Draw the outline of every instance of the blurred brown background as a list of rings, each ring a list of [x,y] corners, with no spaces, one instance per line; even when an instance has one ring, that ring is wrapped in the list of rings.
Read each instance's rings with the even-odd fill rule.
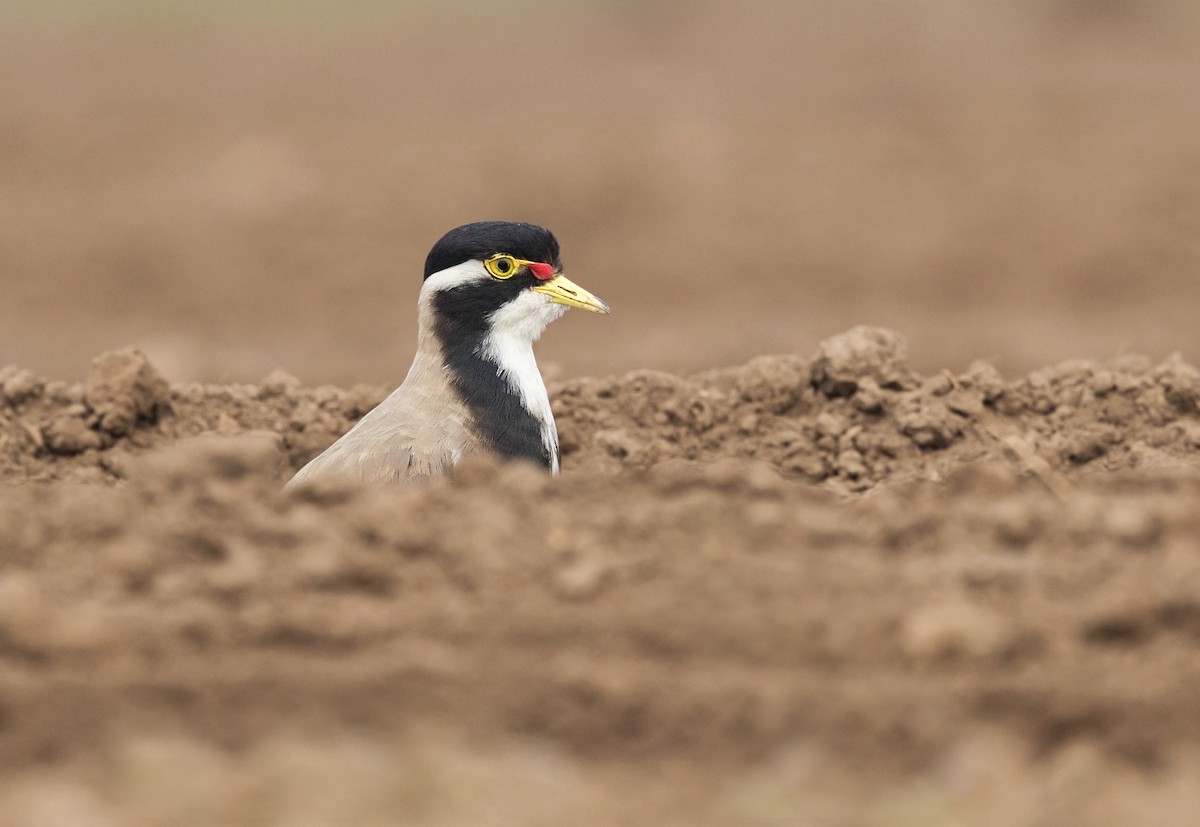
[[[810,351],[821,338],[859,322],[893,326],[909,335],[915,365],[928,370],[989,357],[1009,374],[1072,356],[1107,356],[1126,350],[1200,356],[1200,5],[1189,0],[873,0],[816,3],[587,2],[257,3],[10,1],[0,13],[0,364],[18,363],[64,378],[82,377],[91,356],[114,345],[141,344],[172,379],[253,380],[280,365],[310,383],[397,382],[412,356],[415,299],[425,252],[443,231],[472,219],[513,218],[545,223],[561,237],[570,275],[615,307],[608,320],[576,313],[550,331],[540,351],[552,374],[609,373],[640,367],[691,369],[739,362],[760,353]]]

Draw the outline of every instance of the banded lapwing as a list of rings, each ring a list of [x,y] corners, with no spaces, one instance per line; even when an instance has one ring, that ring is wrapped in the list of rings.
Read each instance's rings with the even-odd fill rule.
[[[546,327],[573,306],[604,315],[610,312],[607,304],[563,276],[558,242],[550,231],[528,223],[489,221],[464,225],[448,232],[433,247],[426,260],[419,300],[419,333],[415,358],[403,383],[336,442],[302,468],[287,485],[291,487],[317,478],[338,477],[369,483],[402,482],[446,473],[470,453],[487,451],[502,458],[532,461],[557,474],[560,464],[557,432],[547,392],[532,347]]]

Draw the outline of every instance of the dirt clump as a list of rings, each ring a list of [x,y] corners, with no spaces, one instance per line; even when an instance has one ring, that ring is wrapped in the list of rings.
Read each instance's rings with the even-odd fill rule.
[[[890,330],[858,328],[824,342],[813,359],[791,356],[760,357],[744,365],[685,376],[642,370],[621,377],[573,379],[550,384],[566,473],[618,474],[672,460],[707,462],[722,458],[763,460],[786,478],[808,480],[840,493],[862,492],[888,481],[939,476],[957,463],[991,457],[1044,465],[1055,472],[1088,468],[1118,469],[1187,461],[1200,438],[1196,404],[1200,396],[1200,372],[1175,356],[1158,365],[1137,357],[1122,357],[1106,363],[1069,362],[1007,382],[987,363],[976,363],[960,374],[916,375],[905,362],[903,336]],[[328,445],[387,394],[388,387],[302,388],[295,378],[277,371],[256,385],[167,385],[142,355],[130,351],[101,356],[83,388],[31,377],[22,378],[23,395],[0,410],[7,460],[0,468],[0,479],[120,479],[126,458],[172,440],[207,433],[233,435],[250,430],[279,433],[289,468],[297,468]]]
[[[959,375],[922,376],[907,368],[898,334],[860,329],[826,343],[813,359],[782,355],[688,377],[641,371],[618,378],[565,380],[551,389],[565,448],[563,477],[476,457],[453,476],[418,487],[376,490],[333,484],[283,496],[280,482],[379,400],[386,389],[304,388],[281,372],[256,385],[167,385],[132,351],[98,360],[97,380],[73,387],[6,369],[0,421],[0,723],[0,809],[14,825],[36,823],[50,799],[106,823],[161,823],[203,810],[217,823],[294,823],[295,813],[352,782],[359,793],[339,805],[368,822],[385,810],[416,823],[453,823],[481,800],[544,824],[579,810],[604,823],[636,823],[648,812],[687,824],[777,824],[764,813],[902,813],[1036,825],[1060,778],[1077,778],[1071,814],[1100,805],[1164,813],[1181,806],[1200,760],[1196,643],[1200,628],[1197,371],[1179,359],[1068,363],[1010,382],[982,363]],[[50,442],[74,435],[90,443],[68,453]],[[1004,786],[1006,797],[963,793],[964,776],[976,791]],[[549,772],[561,797],[536,797]]]
[[[103,354],[95,359],[84,386],[84,400],[94,418],[94,424],[99,430],[118,437],[128,434],[139,420],[152,420],[167,400],[168,383],[150,363],[142,352],[135,348]]]
[[[914,384],[914,378],[907,365],[907,345],[904,337],[895,331],[859,326],[845,333],[822,342],[812,365],[812,382],[821,392],[830,397],[850,397],[862,388],[873,397],[872,389],[900,390]]]

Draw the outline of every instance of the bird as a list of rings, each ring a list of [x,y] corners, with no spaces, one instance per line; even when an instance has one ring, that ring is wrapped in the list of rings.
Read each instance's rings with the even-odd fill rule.
[[[547,391],[534,355],[533,344],[548,326],[573,307],[607,316],[610,306],[563,275],[559,243],[551,231],[530,223],[507,221],[482,221],[459,226],[441,237],[427,255],[418,302],[418,340],[413,362],[402,384],[329,447],[302,467],[284,487],[291,490],[317,480],[337,478],[364,484],[406,483],[448,474],[466,455],[483,452],[508,460],[528,460],[557,475],[560,469],[558,435]]]

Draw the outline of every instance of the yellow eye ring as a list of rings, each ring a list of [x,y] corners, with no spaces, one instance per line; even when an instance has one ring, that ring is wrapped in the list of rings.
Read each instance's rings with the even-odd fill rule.
[[[554,267],[549,264],[522,259],[503,253],[498,253],[484,260],[484,265],[491,275],[499,279],[507,279],[519,272],[522,267],[528,268],[538,280],[545,280],[551,278],[554,274]]]
[[[489,273],[496,278],[501,279],[507,279],[516,274],[525,262],[510,255],[504,254],[496,254],[484,260],[485,266]]]

